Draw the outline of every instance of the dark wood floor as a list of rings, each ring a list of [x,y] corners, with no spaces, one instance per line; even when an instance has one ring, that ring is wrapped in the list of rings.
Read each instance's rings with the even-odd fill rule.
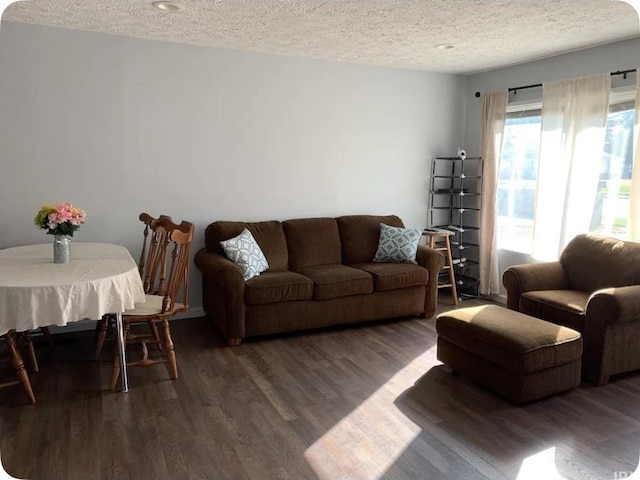
[[[336,329],[247,342],[237,348],[227,348],[207,319],[197,318],[173,322],[181,378],[172,382],[164,366],[130,370],[131,391],[125,395],[108,391],[110,368],[107,351],[104,362],[92,361],[93,336],[89,331],[57,336],[55,352],[38,345],[41,373],[30,375],[38,403],[30,406],[19,387],[0,389],[0,452],[4,469],[14,477],[34,479],[401,479],[622,479],[636,469],[640,452],[640,374],[626,375],[601,388],[587,386],[519,408],[462,377],[453,377],[449,369],[436,360],[435,320],[410,319],[346,329]],[[443,302],[440,311],[452,308]]]

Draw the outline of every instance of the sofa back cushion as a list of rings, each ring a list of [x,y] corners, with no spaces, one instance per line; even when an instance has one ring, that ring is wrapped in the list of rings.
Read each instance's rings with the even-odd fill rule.
[[[590,234],[579,234],[565,248],[560,257],[560,261],[566,273],[570,286],[574,289],[586,292],[593,292],[600,289],[610,287],[616,287],[640,284],[640,243],[627,242],[603,236]]]
[[[294,219],[283,222],[283,227],[287,242],[290,270],[297,271],[303,268],[318,265],[341,264],[341,249],[337,223],[334,218],[308,218],[306,219]]]
[[[224,255],[224,252],[219,242],[237,236],[246,228],[250,231],[266,257],[269,265],[269,270],[276,271],[288,270],[288,258],[287,245],[281,222],[277,221],[253,222],[217,221],[212,223],[206,228],[205,235],[205,245],[208,252]]]
[[[339,231],[342,253],[342,260],[344,264],[349,264],[371,262],[373,259],[377,250],[380,236],[380,223],[395,227],[404,227],[402,220],[398,217],[394,215],[385,216],[363,215],[350,215],[336,218]]]

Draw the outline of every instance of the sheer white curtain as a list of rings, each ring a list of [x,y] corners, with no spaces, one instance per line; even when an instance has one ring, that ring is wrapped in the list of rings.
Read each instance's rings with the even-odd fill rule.
[[[610,74],[605,74],[547,83],[543,84],[541,137],[534,223],[532,258],[538,261],[556,260],[564,247],[577,234],[589,231],[594,203],[597,191],[604,143],[611,82]]]
[[[481,129],[483,168],[480,226],[480,232],[481,238],[479,250],[479,258],[480,294],[485,295],[498,294],[500,290],[500,275],[498,263],[497,238],[495,234],[496,206],[496,196],[499,166],[499,160],[501,156],[502,143],[508,98],[508,90],[492,92],[483,94],[483,99]]]
[[[634,139],[633,144],[634,151],[630,198],[630,208],[628,226],[629,224],[629,239],[635,242],[640,242],[640,69],[636,69],[636,86],[635,109]]]

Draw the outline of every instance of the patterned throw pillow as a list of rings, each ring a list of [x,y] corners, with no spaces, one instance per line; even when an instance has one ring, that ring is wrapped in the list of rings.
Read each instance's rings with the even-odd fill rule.
[[[381,222],[381,228],[378,249],[372,261],[377,262],[402,263],[411,263],[416,264],[416,257],[418,245],[422,232],[418,229],[411,229],[389,226]]]
[[[269,268],[267,260],[258,244],[249,230],[245,228],[241,234],[233,238],[220,242],[227,258],[240,267],[243,271],[244,280],[248,280],[258,275]]]

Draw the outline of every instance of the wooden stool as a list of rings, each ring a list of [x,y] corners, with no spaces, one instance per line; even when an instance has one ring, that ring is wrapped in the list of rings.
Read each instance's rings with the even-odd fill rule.
[[[16,344],[15,337],[15,331],[10,329],[4,336],[5,341],[6,341],[14,368],[17,374],[18,380],[0,383],[0,388],[21,384],[31,403],[35,404],[36,402],[35,397],[33,393],[28,374],[27,373],[19,350]]]
[[[430,248],[443,252],[445,257],[445,263],[442,270],[448,271],[448,283],[438,283],[438,289],[443,288],[450,288],[454,304],[454,305],[458,305],[458,299],[454,269],[449,236],[450,237],[454,233],[447,230],[423,230],[423,235],[429,238],[428,244]],[[442,246],[436,246],[439,242]]]

